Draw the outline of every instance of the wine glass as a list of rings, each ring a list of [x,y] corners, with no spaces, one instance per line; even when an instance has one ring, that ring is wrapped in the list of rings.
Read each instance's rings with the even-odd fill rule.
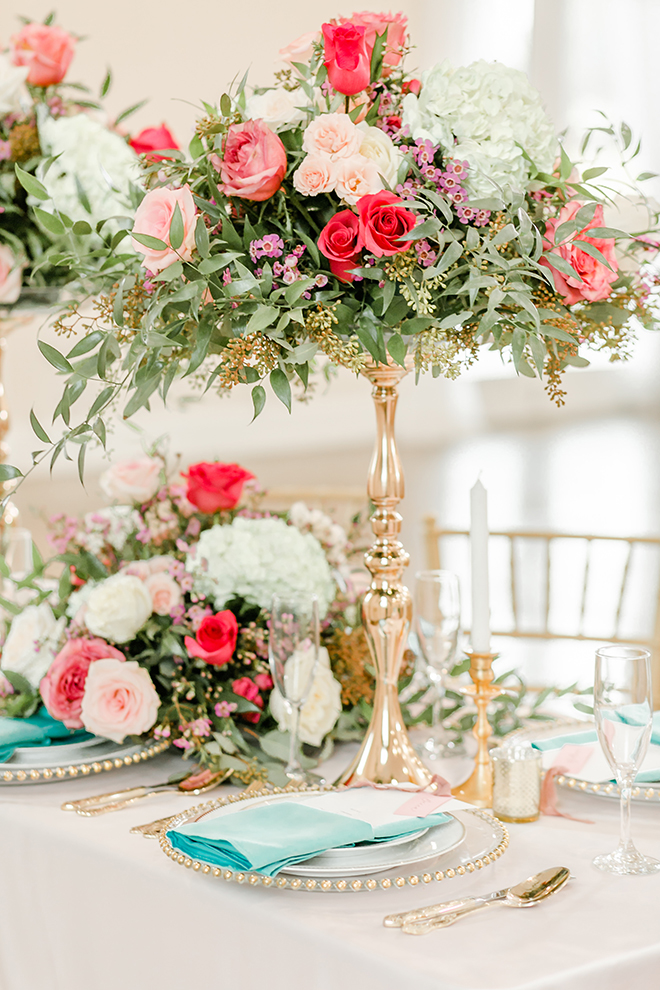
[[[650,653],[643,649],[614,645],[596,650],[594,710],[599,741],[608,762],[614,773],[620,789],[621,824],[619,846],[611,853],[597,856],[592,863],[601,870],[620,875],[639,875],[655,873],[660,869],[660,861],[640,854],[632,842],[630,824],[631,794],[635,779],[647,750],[652,728],[652,705]]]
[[[21,605],[26,603],[30,598],[32,593],[26,589],[17,589],[16,584],[26,578],[34,570],[33,555],[33,544],[31,532],[26,527],[7,527],[3,542],[4,559],[9,572],[9,577],[3,580],[3,591],[4,597]]]
[[[284,772],[291,780],[319,782],[319,777],[307,774],[300,763],[299,723],[301,710],[310,692],[319,663],[319,617],[317,595],[285,596],[274,595],[269,626],[269,663],[274,684],[281,695],[289,715],[289,758]]]
[[[415,630],[428,678],[432,686],[433,698],[431,734],[422,747],[423,755],[434,760],[450,754],[457,748],[442,725],[442,711],[445,688],[444,679],[453,664],[460,623],[460,600],[458,578],[454,573],[444,570],[425,570],[416,573],[415,597]]]

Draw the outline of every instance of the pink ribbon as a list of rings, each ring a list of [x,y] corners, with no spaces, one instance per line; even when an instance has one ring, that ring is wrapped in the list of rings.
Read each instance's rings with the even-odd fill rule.
[[[578,822],[588,824],[594,824],[593,821],[582,819],[561,811],[557,807],[557,796],[556,791],[555,778],[560,775],[568,772],[566,768],[560,765],[556,765],[551,767],[547,770],[542,784],[540,798],[540,810],[543,815],[563,817]]]

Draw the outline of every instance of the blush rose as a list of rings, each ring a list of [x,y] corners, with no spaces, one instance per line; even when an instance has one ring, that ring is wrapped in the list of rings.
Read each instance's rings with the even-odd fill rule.
[[[0,303],[10,304],[16,302],[21,292],[22,282],[23,266],[19,264],[15,255],[8,245],[0,244]]]
[[[148,501],[154,496],[161,486],[161,473],[163,466],[162,461],[152,458],[143,458],[118,462],[105,471],[100,478],[100,485],[103,491],[109,498],[114,499],[122,503],[144,503]]]
[[[203,513],[212,514],[221,510],[229,510],[235,508],[240,499],[245,482],[255,477],[239,465],[216,462],[201,462],[189,467],[186,477],[187,481],[186,497],[190,503]]]
[[[34,23],[25,25],[11,40],[12,46],[12,60],[15,65],[28,67],[27,82],[32,86],[47,87],[61,82],[66,74],[75,51],[75,39],[59,27]]]
[[[257,202],[269,199],[279,190],[285,175],[287,166],[286,150],[280,138],[260,119],[231,125],[228,130],[222,160],[216,155],[211,156],[211,162],[220,174],[222,179],[221,192],[228,196],[234,196]]]
[[[306,196],[315,196],[325,192],[332,192],[335,187],[335,165],[328,157],[317,154],[307,154],[293,176],[293,184],[297,191]]]
[[[141,132],[130,139],[129,144],[137,154],[146,154],[149,161],[165,160],[168,156],[156,153],[164,150],[179,149],[179,145],[167,126],[163,123],[160,127],[145,128]]]
[[[212,615],[204,616],[196,632],[196,639],[186,636],[184,642],[190,656],[197,657],[214,666],[222,666],[230,661],[233,655],[236,644],[238,632],[238,623],[234,614],[228,609]]]
[[[389,191],[384,191],[364,196],[358,201],[360,236],[365,248],[377,257],[390,256],[408,249],[409,243],[398,239],[412,230],[418,222],[415,214],[405,208],[401,199]]]
[[[170,615],[173,609],[180,605],[183,597],[180,586],[168,573],[162,571],[151,574],[144,582],[145,586],[151,597],[152,611],[159,615]]]
[[[303,138],[303,150],[310,154],[324,157],[334,161],[357,154],[363,139],[363,134],[347,113],[322,113],[312,120],[305,130]]]
[[[149,673],[135,661],[120,662],[116,659],[99,659],[89,667],[81,709],[81,718],[84,726],[88,731],[119,743],[127,736],[141,734],[151,728],[156,722],[160,700]]]
[[[555,234],[558,227],[574,218],[583,204],[578,201],[573,201],[563,206],[557,218],[547,220],[544,241],[545,253],[539,262],[552,271],[556,290],[568,305],[584,300],[592,302],[607,299],[611,293],[611,284],[619,277],[614,238],[595,238],[587,236],[589,231],[604,226],[602,204],[596,207],[593,218],[585,227],[569,236],[559,244],[555,244]],[[553,266],[553,255],[562,258],[570,264],[580,278],[565,275]],[[580,243],[587,243],[599,249],[611,268],[582,249]]]
[[[82,728],[81,707],[90,664],[99,660],[111,658],[121,662],[125,661],[124,655],[118,650],[99,638],[88,639],[76,638],[68,641],[54,659],[46,675],[41,681],[39,687],[42,699],[49,714],[54,718],[63,722],[69,729]]]
[[[339,25],[324,23],[322,27],[324,42],[324,63],[326,67],[330,84],[337,92],[350,96],[363,91],[370,82],[370,73],[371,51],[366,42],[366,28],[349,22]]]
[[[335,214],[322,230],[318,240],[318,247],[321,252],[329,261],[331,270],[336,277],[342,281],[353,282],[354,276],[350,273],[351,269],[359,266],[359,258],[362,242],[360,235],[358,217],[350,210],[343,210]]]
[[[167,245],[165,248],[148,248],[133,238],[132,243],[135,251],[143,255],[142,265],[153,273],[158,273],[178,260],[190,261],[195,245],[194,231],[196,219],[196,209],[190,188],[187,184],[177,189],[159,188],[148,191],[135,213],[134,233],[144,234],[158,239]],[[183,223],[183,242],[176,250],[170,245],[170,227],[177,204],[180,211]]]

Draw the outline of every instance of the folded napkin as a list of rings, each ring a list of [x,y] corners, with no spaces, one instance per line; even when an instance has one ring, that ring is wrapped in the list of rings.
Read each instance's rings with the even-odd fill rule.
[[[373,814],[365,813],[365,819],[355,816],[355,795],[346,798],[347,811],[343,813],[315,805],[331,795],[325,795],[317,800],[283,800],[185,824],[167,833],[173,847],[187,855],[224,868],[241,871],[255,870],[268,876],[275,876],[283,867],[309,859],[330,849],[360,843],[380,841],[410,834],[427,827],[449,821],[451,816],[439,811],[421,818],[397,818],[387,813],[375,822]],[[389,794],[385,803],[388,807],[392,800]],[[399,791],[398,804],[403,799]],[[334,805],[341,808],[341,800]]]
[[[0,763],[8,762],[17,747],[26,747],[49,746],[53,741],[60,743],[91,738],[91,734],[82,729],[74,730],[68,729],[63,723],[52,718],[43,706],[36,714],[26,718],[16,718],[0,717]]]
[[[558,749],[567,744],[584,744],[598,741],[597,730],[591,729],[535,740],[531,742],[532,747],[542,752]],[[654,713],[652,723],[651,744],[660,746],[660,711]],[[619,719],[629,724],[640,724],[633,710],[637,706],[628,706],[632,711],[619,715]],[[606,713],[609,715],[614,713]]]

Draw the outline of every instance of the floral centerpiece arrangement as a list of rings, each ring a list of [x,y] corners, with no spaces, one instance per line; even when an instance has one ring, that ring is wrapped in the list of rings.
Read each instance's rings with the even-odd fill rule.
[[[602,167],[579,170],[561,146],[539,96],[522,72],[482,60],[458,69],[444,62],[411,79],[403,66],[409,45],[405,16],[363,12],[331,21],[282,52],[288,66],[277,74],[275,86],[248,91],[245,78],[200,118],[187,156],[175,151],[165,160],[146,162],[144,194],[132,221],[132,252],[118,253],[120,234],[105,233],[102,265],[69,255],[73,273],[102,294],[95,319],[86,319],[73,303],[58,329],[83,334],[65,353],[49,347],[43,353],[68,378],[58,412],[66,429],[54,443],[56,457],[70,439],[83,446],[102,435],[103,419],[118,400],[127,418],[181,378],[223,391],[242,383],[251,386],[255,415],[265,407],[267,382],[289,408],[293,387],[305,391],[319,358],[358,372],[369,362],[412,363],[417,371],[455,378],[486,347],[500,352],[523,375],[541,379],[550,395],[561,404],[563,369],[587,364],[585,349],[608,352],[613,360],[626,357],[636,326],[650,326],[656,276],[645,264],[658,216],[642,197],[647,216],[634,234],[607,225],[604,212],[615,196]],[[69,410],[87,382],[101,378],[105,387],[73,425]],[[628,163],[635,160],[630,131],[624,125],[619,136]]]
[[[146,734],[166,740],[207,769],[230,772],[246,782],[282,771],[277,759],[285,750],[290,716],[268,673],[268,612],[274,591],[317,593],[323,623],[319,666],[299,726],[301,741],[320,748],[340,717],[342,734],[366,723],[373,678],[364,664],[367,652],[347,569],[348,538],[344,529],[323,513],[296,502],[286,518],[259,510],[259,491],[254,477],[239,465],[214,463],[192,464],[184,477],[167,482],[162,458],[147,457],[113,466],[102,477],[102,487],[115,504],[77,519],[59,515],[53,518],[51,538],[56,554],[52,562],[38,561],[34,573],[22,578],[1,605],[13,615],[0,656],[0,715],[30,717],[42,702],[50,715],[71,729],[84,729],[117,742]],[[65,566],[55,591],[43,575],[53,561]],[[11,577],[4,566],[5,587],[12,588]],[[288,662],[307,662],[302,656]]]
[[[42,24],[26,20],[5,51],[0,51],[0,271],[0,304],[14,304],[25,286],[39,290],[68,283],[72,275],[68,262],[73,244],[75,256],[91,262],[96,241],[88,236],[100,226],[111,236],[128,223],[141,197],[139,156],[160,149],[178,148],[167,127],[149,128],[130,139],[117,128],[142,104],[133,105],[109,122],[98,100],[92,99],[85,87],[66,80],[78,39],[54,23],[52,14]],[[101,86],[99,101],[107,95],[112,81],[109,71]]]

